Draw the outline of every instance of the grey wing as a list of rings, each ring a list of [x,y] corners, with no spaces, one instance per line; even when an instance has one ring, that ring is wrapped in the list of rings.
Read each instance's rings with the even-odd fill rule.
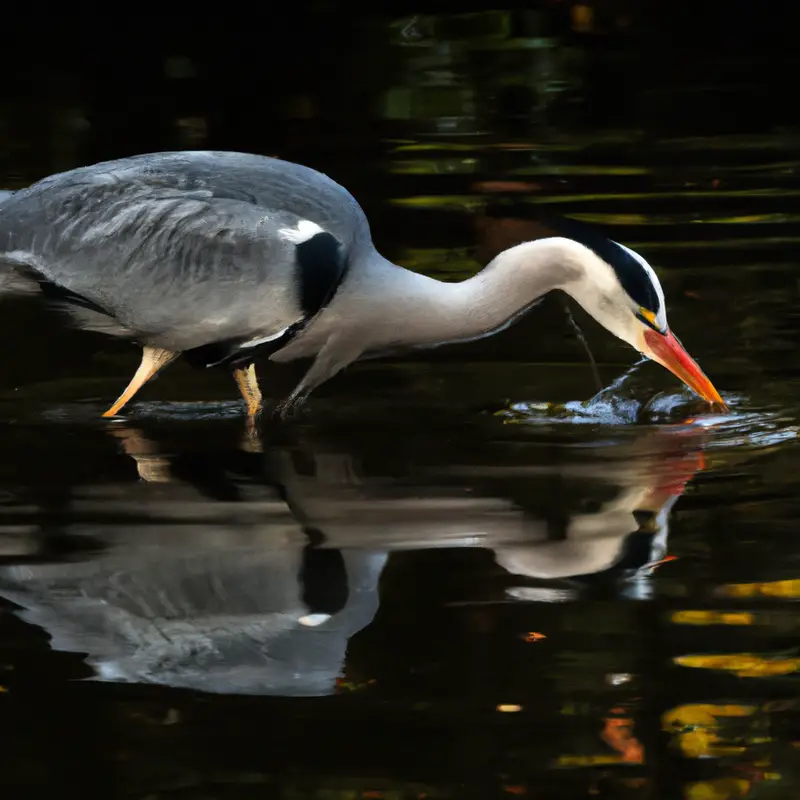
[[[4,202],[0,214],[0,259],[7,265],[0,280],[0,291],[15,292],[41,290],[66,306],[79,326],[117,335],[130,336],[150,344],[180,351],[222,340],[270,337],[307,316],[302,290],[314,282],[301,282],[303,245],[316,235],[325,233],[319,225],[288,210],[267,208],[240,200],[216,196],[212,190],[189,190],[148,182],[91,181],[62,187],[57,185],[18,193]],[[328,233],[323,248],[339,269],[346,259],[342,240]]]

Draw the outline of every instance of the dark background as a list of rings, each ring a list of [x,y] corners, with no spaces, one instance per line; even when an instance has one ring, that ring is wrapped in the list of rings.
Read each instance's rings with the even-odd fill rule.
[[[662,569],[656,602],[621,601],[611,580],[589,604],[493,604],[507,580],[486,549],[414,550],[393,557],[382,581],[381,608],[372,625],[352,640],[346,674],[355,691],[317,700],[194,694],[147,685],[80,683],[89,671],[77,653],[52,652],[45,632],[23,622],[4,603],[0,621],[0,757],[0,782],[14,799],[72,791],[97,798],[422,797],[679,798],[690,783],[720,780],[731,797],[745,779],[787,798],[795,797],[798,718],[794,678],[778,674],[748,681],[727,673],[674,668],[671,656],[706,650],[792,655],[798,627],[792,597],[732,602],[713,593],[718,586],[796,579],[797,460],[792,435],[797,419],[797,197],[800,108],[796,95],[798,14],[793,3],[586,0],[594,15],[588,31],[575,24],[575,1],[507,3],[501,20],[487,3],[316,3],[5,8],[0,88],[0,181],[10,189],[72,166],[143,152],[190,147],[244,150],[295,159],[328,172],[354,192],[368,213],[379,249],[410,267],[461,278],[503,248],[538,230],[520,199],[584,197],[554,206],[559,212],[596,214],[657,265],[671,302],[671,321],[740,413],[706,454],[710,468],[692,483],[669,536],[678,563]],[[338,446],[371,454],[379,477],[399,492],[424,482],[414,468],[469,465],[486,494],[530,499],[530,483],[495,477],[507,464],[540,466],[545,486],[534,497],[558,522],[570,518],[559,495],[558,464],[576,456],[550,429],[503,426],[480,412],[485,399],[584,399],[593,392],[582,354],[558,307],[544,308],[498,338],[423,356],[450,368],[384,371],[381,364],[362,365],[318,393],[314,420]],[[114,497],[139,497],[134,464],[102,430],[71,420],[70,396],[100,406],[127,382],[138,356],[124,344],[53,332],[39,320],[4,313],[2,499],[8,525],[39,524],[38,532],[86,521],[68,507],[74,493],[109,490],[113,497],[95,525],[114,525]],[[712,732],[739,752],[687,759],[661,726],[661,713],[687,704],[755,704],[757,716],[723,720]],[[205,448],[208,462],[237,445],[239,418],[182,425],[161,419],[169,452]],[[606,717],[621,705],[647,748],[647,763],[607,766],[613,749],[599,737]],[[665,623],[669,610],[691,608],[751,611],[758,625],[686,628]],[[174,371],[146,393],[146,399],[204,398],[206,378]],[[547,39],[554,61],[552,94],[518,75],[534,61],[522,44]],[[607,380],[621,373],[632,357],[602,330],[589,334]],[[478,211],[450,205],[411,208],[390,203],[420,196],[477,198]],[[574,425],[569,440],[591,450],[608,432]],[[519,633],[546,629],[550,647],[520,645]],[[433,156],[397,153],[397,142],[434,144]],[[407,113],[384,114],[393,88],[414,108]],[[675,382],[654,368],[641,380],[648,392]],[[497,714],[494,707],[513,698],[527,702],[525,714]],[[474,172],[447,170],[464,143]],[[442,413],[425,428],[413,415],[425,402]],[[605,680],[610,671],[640,676],[618,691]],[[506,58],[479,44],[517,41]],[[530,152],[489,148],[496,143],[525,144]],[[223,375],[216,396],[232,399],[232,388]],[[470,89],[474,110],[467,114],[460,89]],[[463,599],[486,600],[486,606],[447,606]],[[392,170],[418,161],[419,174]],[[533,166],[543,172],[521,177],[516,170]],[[107,385],[88,384],[106,371]]]
[[[388,21],[418,15],[491,10],[487,3],[399,3],[362,4],[326,2],[220,6],[127,11],[109,8],[99,15],[84,9],[48,12],[11,10],[5,34],[2,87],[4,145],[0,154],[0,172],[26,181],[62,165],[54,152],[48,165],[42,155],[55,149],[52,137],[84,125],[71,153],[77,164],[185,145],[174,119],[202,115],[207,123],[203,147],[294,155],[310,144],[323,162],[327,148],[363,155],[381,145],[374,109],[379,93],[398,76],[397,51],[389,48]],[[594,0],[593,30],[586,34],[572,29],[569,0],[503,4],[511,12],[512,35],[557,36],[562,47],[577,46],[586,52],[586,85],[579,110],[553,109],[554,122],[610,127],[630,125],[663,130],[751,131],[798,122],[798,104],[786,89],[795,79],[800,61],[796,45],[798,13],[791,3]],[[497,121],[509,125],[507,117],[519,116],[530,96],[495,98]],[[301,94],[313,105],[313,122],[291,113],[292,99]],[[692,88],[687,97],[656,96],[659,88]],[[63,118],[78,107],[83,121]],[[168,63],[177,58],[190,61],[190,68]]]

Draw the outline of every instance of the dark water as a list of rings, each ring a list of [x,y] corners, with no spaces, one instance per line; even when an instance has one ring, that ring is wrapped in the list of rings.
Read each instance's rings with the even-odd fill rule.
[[[612,90],[646,55],[624,26],[590,41],[526,16],[409,16],[372,26],[381,35],[346,55],[344,70],[363,79],[364,97],[343,81],[338,111],[325,91],[298,78],[265,112],[279,122],[269,126],[256,113],[238,129],[212,125],[220,98],[203,103],[202,81],[182,117],[177,110],[159,139],[134,113],[127,141],[112,136],[114,110],[86,109],[64,88],[35,149],[13,136],[5,186],[17,186],[86,157],[179,146],[226,147],[281,154],[322,168],[354,190],[372,219],[379,248],[401,264],[447,279],[468,276],[502,248],[540,235],[540,209],[596,221],[651,260],[662,276],[673,328],[727,398],[731,412],[712,416],[656,364],[636,364],[635,354],[573,310],[597,360],[604,390],[599,389],[560,300],[550,298],[524,321],[491,340],[353,367],[317,392],[303,415],[284,426],[266,425],[261,449],[243,447],[241,409],[229,378],[176,366],[142,392],[120,423],[98,418],[135,368],[136,353],[124,345],[64,330],[21,303],[3,310],[4,369],[0,382],[0,754],[4,797],[52,796],[73,787],[87,797],[178,798],[436,798],[440,797],[793,798],[800,794],[798,464],[797,248],[800,213],[800,138],[779,114],[737,115],[737,94],[753,103],[772,90],[741,52],[736,70],[707,58],[696,80],[639,75],[607,117]],[[176,74],[192,81],[193,61],[178,52],[149,101],[172,108]],[[281,397],[300,373],[292,366],[261,369],[263,389],[269,398]],[[382,52],[386,71],[358,68],[358,58]],[[20,123],[11,106],[6,133]]]

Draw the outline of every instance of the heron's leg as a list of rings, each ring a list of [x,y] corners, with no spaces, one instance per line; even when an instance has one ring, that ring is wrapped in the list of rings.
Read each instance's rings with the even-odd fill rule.
[[[334,376],[346,366],[356,360],[361,353],[362,348],[356,344],[346,340],[331,338],[319,352],[315,360],[301,381],[288,397],[277,406],[274,412],[280,419],[284,419],[306,400],[313,390]]]
[[[257,439],[257,419],[263,405],[263,399],[259,388],[254,363],[236,366],[233,370],[233,376],[246,405],[247,417],[246,425],[248,438]]]
[[[114,416],[121,408],[127,404],[141,387],[161,369],[178,357],[179,353],[174,352],[159,348],[144,346],[141,363],[134,376],[125,390],[116,401],[102,416],[107,417]]]
[[[294,413],[295,410],[305,402],[311,391],[310,389],[306,389],[299,385],[293,392],[276,406],[274,410],[274,416],[281,420],[285,420]]]

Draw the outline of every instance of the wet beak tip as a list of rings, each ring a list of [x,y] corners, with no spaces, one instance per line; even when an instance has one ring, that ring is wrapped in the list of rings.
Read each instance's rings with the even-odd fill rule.
[[[648,354],[672,372],[698,395],[708,403],[710,408],[728,412],[728,407],[712,383],[671,332],[664,334],[655,334],[648,331],[645,335],[645,340],[652,352]]]

